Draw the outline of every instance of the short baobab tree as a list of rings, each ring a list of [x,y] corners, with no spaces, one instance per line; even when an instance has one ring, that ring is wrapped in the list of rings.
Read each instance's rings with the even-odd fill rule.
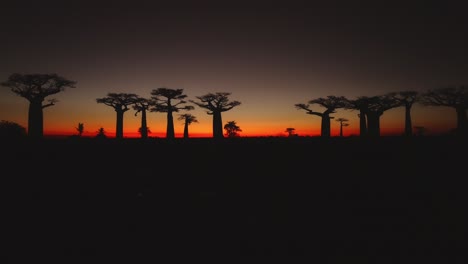
[[[129,93],[107,93],[107,97],[101,98],[96,99],[97,103],[101,103],[113,107],[116,113],[116,139],[123,139],[123,125],[124,113],[129,110],[129,106],[133,105],[138,98],[137,94]]]
[[[232,94],[228,92],[219,92],[215,93],[209,93],[202,96],[195,97],[199,100],[199,102],[191,100],[189,101],[200,107],[208,110],[207,113],[209,115],[213,115],[213,120],[212,124],[213,132],[213,138],[224,138],[223,133],[222,112],[228,111],[241,104],[241,102],[237,101],[229,101],[228,97]]]
[[[132,106],[135,111],[136,109],[135,116],[137,116],[141,111],[141,125],[139,129],[139,133],[140,133],[142,139],[144,139],[148,138],[149,129],[147,125],[147,119],[146,115],[148,110],[153,104],[152,100],[144,98],[139,97],[135,99],[133,106]]]
[[[197,118],[193,115],[188,113],[183,114],[179,115],[178,120],[183,120],[184,122],[184,133],[183,137],[186,139],[187,138],[189,138],[189,129],[188,129],[190,124],[194,123],[198,123],[198,122]]]
[[[336,121],[340,123],[340,137],[343,137],[343,127],[349,126],[349,124],[345,122],[348,122],[349,120],[345,118],[339,118],[334,121]]]
[[[295,128],[286,128],[285,132],[289,133],[288,134],[288,137],[291,137],[297,135],[296,133],[295,135]]]
[[[10,75],[7,81],[1,83],[2,86],[9,87],[11,91],[29,101],[28,122],[28,136],[32,138],[43,138],[43,109],[54,105],[59,100],[53,99],[49,99],[45,105],[43,103],[46,97],[60,92],[65,90],[65,88],[75,88],[76,82],[69,80],[54,73],[52,74],[23,74],[15,73]]]

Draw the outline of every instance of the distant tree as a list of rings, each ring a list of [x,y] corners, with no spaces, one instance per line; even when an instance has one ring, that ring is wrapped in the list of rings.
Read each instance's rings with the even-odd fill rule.
[[[68,87],[71,88],[75,88],[76,82],[64,78],[56,74],[23,74],[15,73],[10,75],[7,81],[1,83],[1,85],[11,88],[11,91],[29,101],[28,122],[28,134],[30,137],[38,139],[43,137],[43,109],[54,105],[59,100],[53,99],[49,99],[45,105],[43,103],[46,97],[63,91]]]
[[[229,121],[224,125],[224,129],[226,130],[226,136],[230,138],[237,137],[239,137],[239,133],[237,132],[242,132],[242,131],[239,126],[238,127],[235,121]]]
[[[4,139],[21,138],[26,136],[27,135],[26,130],[27,129],[17,123],[9,121],[4,120],[0,120],[0,138]]]
[[[101,139],[107,138],[106,131],[105,132],[104,127],[103,129],[102,127],[98,129],[97,133],[96,138]]]
[[[345,118],[339,118],[334,121],[336,121],[340,123],[340,137],[343,137],[343,127],[349,126],[349,124],[345,122],[348,122],[349,120]]]
[[[136,109],[135,116],[140,112],[142,113],[141,118],[141,127],[139,128],[139,132],[141,136],[142,140],[143,139],[149,138],[148,137],[149,130],[148,132],[146,113],[149,108],[153,105],[153,101],[149,99],[139,97],[137,98],[136,98],[134,103],[132,107],[135,111]]]
[[[154,106],[150,111],[159,112],[163,112],[167,113],[167,121],[166,138],[171,139],[175,138],[175,134],[173,116],[173,112],[179,112],[179,110],[193,110],[195,107],[188,105],[183,105],[187,103],[184,99],[188,96],[183,93],[183,89],[158,88],[151,91],[152,98],[154,102]]]
[[[190,124],[194,123],[198,123],[198,121],[194,115],[186,113],[187,114],[183,114],[179,115],[178,121],[179,120],[183,120],[184,122],[184,138],[189,138],[189,133],[188,128]]]
[[[135,104],[135,102],[138,98],[137,94],[129,93],[107,93],[107,97],[101,98],[96,99],[97,103],[101,103],[114,108],[117,116],[116,123],[116,139],[123,139],[123,123],[124,113],[129,110],[129,106]]]
[[[78,132],[78,136],[81,137],[84,131],[84,124],[82,123],[78,123],[78,126],[76,128]]]
[[[342,96],[328,96],[325,98],[319,98],[311,100],[306,104],[301,103],[295,104],[295,108],[305,110],[307,114],[314,115],[321,117],[321,137],[330,137],[331,133],[331,127],[330,120],[334,118],[329,115],[336,112],[335,110],[346,106],[347,99]],[[313,111],[309,106],[313,104],[317,104],[326,109],[323,113]]]
[[[422,95],[421,100],[422,104],[428,106],[442,106],[449,107],[455,109],[457,123],[455,131],[456,134],[462,136],[468,136],[468,120],[467,116],[468,102],[468,86],[461,86],[455,87],[449,86],[451,87],[445,87],[429,90]]]
[[[286,128],[286,131],[284,132],[287,132],[289,137],[295,136],[296,135],[295,132],[295,128]]]
[[[215,93],[209,93],[202,96],[195,97],[201,102],[197,102],[192,100],[189,101],[200,107],[206,109],[208,109],[207,114],[209,115],[213,115],[213,121],[212,125],[213,131],[213,138],[224,138],[223,133],[222,112],[228,111],[241,104],[241,102],[237,101],[233,101],[229,102],[229,97],[232,93],[224,92],[219,92]]]
[[[401,105],[405,107],[405,128],[404,135],[407,136],[412,136],[413,134],[412,128],[411,109],[414,103],[418,102],[418,97],[419,93],[415,91],[402,91],[395,93],[389,95],[394,97],[394,99],[398,101]]]

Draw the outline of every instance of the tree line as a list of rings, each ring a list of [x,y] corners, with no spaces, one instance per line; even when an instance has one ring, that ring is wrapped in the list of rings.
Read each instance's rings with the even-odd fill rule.
[[[360,137],[380,137],[380,117],[388,110],[398,107],[405,107],[405,125],[404,136],[413,136],[411,114],[412,107],[416,102],[426,106],[440,106],[449,107],[455,110],[457,123],[455,130],[456,134],[462,136],[468,136],[468,120],[467,116],[468,102],[468,86],[451,86],[429,89],[425,92],[410,91],[392,92],[376,96],[359,96],[354,99],[349,99],[343,96],[330,96],[312,99],[305,103],[298,103],[294,105],[296,109],[305,111],[307,114],[321,117],[321,137],[331,137],[331,120],[338,109],[358,110]],[[208,115],[212,115],[212,126],[213,138],[223,138],[222,113],[241,105],[241,102],[228,98],[232,94],[228,92],[209,93],[199,96],[195,96],[196,100],[186,100],[187,96],[182,89],[163,88],[152,89],[150,98],[145,98],[133,93],[109,93],[104,97],[95,99],[97,103],[106,105],[113,108],[116,113],[116,139],[123,138],[123,129],[124,113],[132,108],[136,111],[135,116],[141,113],[141,126],[139,130],[142,138],[147,138],[149,130],[146,115],[148,111],[167,113],[166,139],[171,139],[175,138],[173,114],[182,111],[187,111],[186,113],[179,115],[179,120],[184,120],[184,138],[188,138],[188,128],[191,123],[198,122],[196,118],[188,112],[194,108],[189,102],[205,110]],[[12,92],[28,100],[29,104],[27,135],[32,138],[43,138],[43,109],[55,105],[58,101],[54,99],[45,99],[51,95],[56,94],[68,88],[76,88],[77,81],[69,80],[57,74],[25,74],[13,73],[1,85],[10,88]],[[228,136],[236,136],[241,130],[234,121],[230,121],[224,127]],[[322,112],[315,111],[311,108],[314,104],[326,109]],[[344,119],[336,120],[340,122],[340,134],[343,125]]]

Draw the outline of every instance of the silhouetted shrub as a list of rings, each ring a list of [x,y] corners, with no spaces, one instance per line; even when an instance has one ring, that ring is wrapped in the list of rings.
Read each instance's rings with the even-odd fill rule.
[[[22,126],[14,122],[3,120],[1,121],[0,122],[0,137],[3,138],[19,138],[26,137],[27,133],[26,130],[27,129]]]

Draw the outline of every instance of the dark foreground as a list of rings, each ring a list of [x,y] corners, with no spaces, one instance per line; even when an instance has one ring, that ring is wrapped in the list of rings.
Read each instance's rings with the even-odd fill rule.
[[[453,138],[427,138],[414,139],[390,138],[368,141],[352,138],[323,140],[314,138],[282,139],[273,138],[224,140],[198,139],[168,141],[152,139],[145,142],[135,139],[115,140],[75,139],[45,140],[41,142],[2,142],[1,178],[2,202],[2,238],[6,243],[1,252],[5,263],[22,263],[23,259],[58,261],[62,263],[110,263],[117,260],[129,263],[154,263],[182,258],[193,261],[213,259],[222,264],[235,258],[246,260],[256,257],[306,258],[317,263],[421,263],[428,261],[443,263],[466,263],[467,201],[465,178],[467,174],[466,141]]]

